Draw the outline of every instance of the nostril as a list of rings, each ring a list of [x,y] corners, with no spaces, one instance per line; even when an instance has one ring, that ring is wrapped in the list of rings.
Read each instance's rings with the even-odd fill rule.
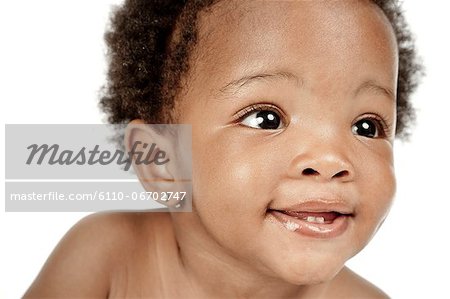
[[[349,175],[349,172],[346,170],[342,170],[344,171],[341,171],[337,173],[332,177],[334,178],[340,178],[345,177]]]
[[[304,175],[317,175],[320,173],[315,170],[311,168],[307,168],[303,170],[302,173]]]

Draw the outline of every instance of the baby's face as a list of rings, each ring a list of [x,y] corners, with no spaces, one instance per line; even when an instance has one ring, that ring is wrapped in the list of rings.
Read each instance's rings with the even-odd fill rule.
[[[332,278],[347,260],[363,248],[379,227],[388,212],[395,190],[393,162],[393,142],[396,118],[397,47],[391,27],[381,11],[369,1],[223,1],[200,19],[200,39],[195,50],[190,74],[179,108],[183,112],[179,123],[191,123],[193,131],[193,156],[194,212],[190,217],[199,218],[213,241],[218,243],[226,253],[264,274],[298,284],[318,282]]]

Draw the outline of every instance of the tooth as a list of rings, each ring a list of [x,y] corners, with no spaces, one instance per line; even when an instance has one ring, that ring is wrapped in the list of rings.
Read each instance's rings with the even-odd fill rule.
[[[312,216],[308,216],[306,219],[307,222],[315,222],[316,217]]]
[[[300,225],[296,223],[291,221],[288,221],[284,223],[286,228],[291,231],[296,231],[300,226]]]
[[[308,222],[315,223],[324,223],[325,221],[324,217],[316,217],[312,216],[308,216],[302,219]]]

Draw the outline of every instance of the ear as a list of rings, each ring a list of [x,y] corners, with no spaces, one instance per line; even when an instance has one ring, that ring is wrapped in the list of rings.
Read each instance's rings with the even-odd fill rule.
[[[163,181],[173,181],[174,179],[168,168],[168,164],[170,160],[169,154],[170,150],[170,144],[166,138],[154,129],[155,128],[145,124],[142,120],[134,120],[128,124],[125,133],[125,138],[124,142],[126,151],[132,159],[133,167],[144,187],[149,183]]]
[[[169,130],[159,130],[163,126],[145,124],[142,120],[134,120],[126,126],[124,144],[127,152],[132,159],[132,165],[142,185],[147,192],[158,193],[151,197],[158,202],[170,208],[174,207],[179,208],[186,203],[179,201],[179,195],[172,199],[168,194],[172,195],[185,187],[183,181],[178,172],[181,168],[177,159],[177,154],[176,149],[177,143],[174,137]],[[185,201],[188,198],[184,197]]]

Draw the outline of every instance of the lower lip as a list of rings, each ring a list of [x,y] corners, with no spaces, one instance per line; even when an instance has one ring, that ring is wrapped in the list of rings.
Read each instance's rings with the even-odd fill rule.
[[[272,210],[268,212],[282,224],[284,228],[293,232],[306,236],[310,237],[327,239],[328,238],[333,238],[341,235],[347,230],[350,216],[348,215],[342,215],[336,218],[333,222],[329,223],[313,223],[293,217],[278,211]],[[289,229],[287,223],[299,227],[294,230]]]

